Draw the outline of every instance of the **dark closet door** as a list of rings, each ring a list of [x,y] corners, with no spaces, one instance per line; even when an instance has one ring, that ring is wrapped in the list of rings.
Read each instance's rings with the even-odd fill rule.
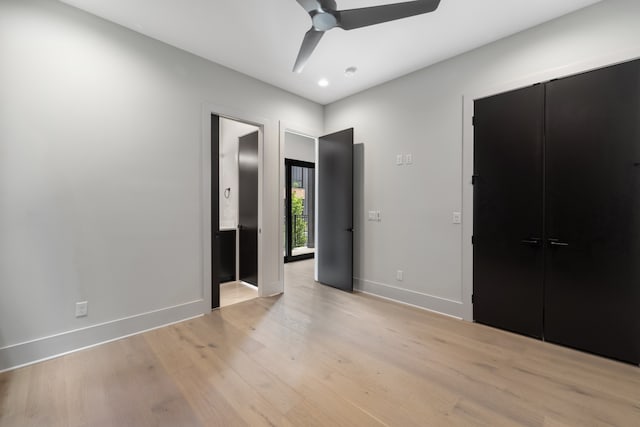
[[[259,184],[258,171],[259,158],[258,153],[258,131],[252,133],[239,138],[239,155],[238,159],[239,175],[239,196],[238,219],[239,241],[239,280],[258,286],[258,188]]]
[[[547,203],[546,210],[548,237],[545,307],[545,336],[547,340],[636,364],[640,363],[640,61],[629,63],[551,82],[547,85]]]
[[[319,138],[318,151],[318,222],[317,250],[318,278],[321,283],[347,291],[353,291],[353,129],[349,129]]]
[[[542,186],[544,86],[538,85],[475,101],[474,111],[474,222],[473,277],[474,321],[536,337],[542,337],[543,271]]]

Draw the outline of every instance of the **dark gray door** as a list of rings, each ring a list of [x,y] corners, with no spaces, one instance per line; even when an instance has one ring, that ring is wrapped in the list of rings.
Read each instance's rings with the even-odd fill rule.
[[[211,261],[212,269],[212,309],[220,307],[220,282],[219,278],[220,274],[220,253],[221,249],[220,240],[219,211],[219,149],[220,135],[219,116],[215,115],[211,115],[211,223],[212,257]]]
[[[543,330],[543,286],[544,262],[542,242],[543,234],[543,171],[544,86],[538,85],[475,101],[474,111],[474,223],[473,270],[474,321],[532,336],[541,338]]]
[[[317,248],[318,278],[321,283],[347,291],[353,291],[353,128],[319,138],[317,167],[318,171],[318,225]]]
[[[239,196],[238,219],[239,241],[239,279],[248,283],[258,286],[258,188],[259,184],[258,173],[259,158],[258,153],[258,131],[252,133],[239,138],[239,155],[238,159],[239,173]]]
[[[546,146],[547,194],[546,212],[548,241],[545,301],[545,336],[547,340],[637,364],[640,363],[640,61],[636,61],[550,82],[547,86],[547,142]]]

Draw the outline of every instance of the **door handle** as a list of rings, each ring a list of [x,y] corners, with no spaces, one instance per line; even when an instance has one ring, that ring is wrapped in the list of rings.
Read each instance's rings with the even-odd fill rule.
[[[569,245],[568,243],[559,241],[559,239],[548,239],[549,244],[550,246],[559,247],[568,247]]]
[[[521,240],[521,243],[534,246],[538,246],[539,245],[541,240],[540,238],[535,238],[536,237],[532,238],[526,239]]]

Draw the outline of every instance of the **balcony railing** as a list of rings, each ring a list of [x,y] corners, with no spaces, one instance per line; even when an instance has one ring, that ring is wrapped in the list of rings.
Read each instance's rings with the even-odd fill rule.
[[[293,248],[306,247],[308,239],[308,225],[309,227],[308,215],[293,215],[293,222],[292,226],[293,230]]]

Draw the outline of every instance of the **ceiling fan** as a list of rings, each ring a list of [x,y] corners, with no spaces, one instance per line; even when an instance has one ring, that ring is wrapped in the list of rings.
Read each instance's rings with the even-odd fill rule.
[[[438,8],[440,0],[420,0],[347,10],[336,10],[337,6],[335,0],[296,0],[312,18],[312,27],[305,35],[293,69],[294,72],[300,73],[325,32],[337,27],[346,30],[350,30],[431,12]]]

